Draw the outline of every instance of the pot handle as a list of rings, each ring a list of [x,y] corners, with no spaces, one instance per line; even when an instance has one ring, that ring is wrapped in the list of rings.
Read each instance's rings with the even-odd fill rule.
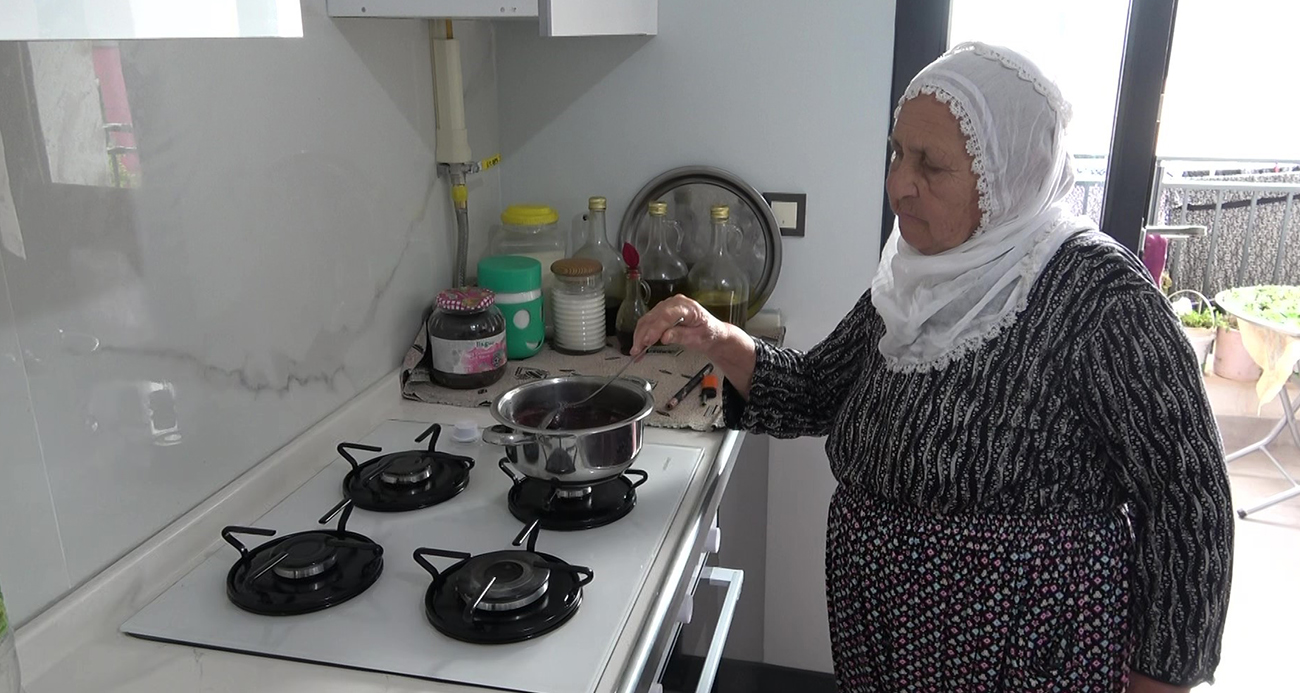
[[[483,442],[494,446],[507,447],[528,443],[535,442],[535,437],[529,434],[519,433],[512,430],[505,426],[497,425],[488,428],[484,430],[481,437]]]

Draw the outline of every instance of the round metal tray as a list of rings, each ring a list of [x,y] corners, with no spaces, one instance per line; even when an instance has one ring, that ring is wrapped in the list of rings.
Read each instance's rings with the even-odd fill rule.
[[[752,282],[749,311],[750,318],[756,315],[772,294],[780,273],[782,258],[782,239],[777,221],[768,203],[758,191],[737,176],[725,170],[704,166],[690,166],[670,170],[654,178],[641,189],[625,211],[619,227],[618,246],[628,243],[644,217],[648,203],[660,199],[668,204],[668,216],[682,225],[684,249],[698,248],[707,241],[709,226],[709,205],[716,203],[727,203],[733,207],[732,218],[744,236],[737,253]],[[693,258],[687,256],[688,266]]]

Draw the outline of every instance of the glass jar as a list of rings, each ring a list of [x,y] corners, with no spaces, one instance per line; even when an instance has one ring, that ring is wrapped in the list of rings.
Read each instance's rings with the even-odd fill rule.
[[[506,323],[501,313],[495,306],[495,293],[482,287],[444,290],[437,298],[437,309],[427,322],[432,378],[438,385],[453,389],[473,389],[486,387],[500,381],[506,370]]]
[[[586,230],[586,238],[573,257],[594,259],[602,264],[603,290],[606,303],[606,324],[607,336],[613,336],[616,316],[624,295],[624,281],[625,265],[619,254],[607,240],[606,213],[607,202],[605,197],[592,197],[589,199]]]
[[[687,294],[720,320],[744,328],[748,317],[750,291],[749,276],[732,258],[727,251],[728,240],[739,234],[739,230],[730,224],[730,208],[725,205],[715,205],[710,210],[711,224],[710,250],[698,264],[689,272]]]
[[[521,256],[491,256],[481,259],[478,265],[478,285],[494,292],[496,307],[501,311],[506,322],[507,357],[511,360],[529,359],[540,351],[544,341],[542,278],[542,267],[535,259]]]
[[[667,204],[658,201],[649,203],[646,248],[641,252],[639,268],[642,280],[648,285],[650,294],[648,304],[651,309],[664,300],[685,290],[688,273],[687,266],[675,249],[678,238],[673,223],[667,218]]]
[[[538,261],[544,270],[567,255],[565,237],[561,232],[558,224],[559,216],[555,209],[545,205],[517,204],[508,206],[501,215],[502,226],[493,229],[485,256],[509,255],[530,257]],[[553,325],[550,313],[552,309],[549,298],[554,282],[551,272],[543,271],[542,290],[546,297],[543,312],[544,324],[549,335]]]
[[[558,352],[569,354],[590,354],[602,350],[606,344],[605,305],[601,264],[595,260],[587,258],[571,258],[555,262],[551,268],[556,279],[552,302],[555,308],[555,326],[553,345]]]
[[[625,280],[625,297],[616,317],[616,334],[621,354],[630,355],[638,322],[649,311],[645,300],[649,295],[649,288],[641,279],[640,270],[635,267],[628,270]]]

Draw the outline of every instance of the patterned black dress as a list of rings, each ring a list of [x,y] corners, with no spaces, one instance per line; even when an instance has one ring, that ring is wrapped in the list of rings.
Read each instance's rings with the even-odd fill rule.
[[[974,352],[938,371],[890,372],[875,346],[885,330],[867,294],[826,340],[807,353],[760,345],[748,404],[727,386],[728,425],[780,437],[828,435],[826,448],[838,486],[829,509],[826,572],[834,663],[840,691],[1122,691],[1130,669],[1168,683],[1186,686],[1211,679],[1218,660],[1230,581],[1233,520],[1221,443],[1192,352],[1172,312],[1135,257],[1100,233],[1089,232],[1066,242],[1035,283],[1028,306],[1012,326]]]

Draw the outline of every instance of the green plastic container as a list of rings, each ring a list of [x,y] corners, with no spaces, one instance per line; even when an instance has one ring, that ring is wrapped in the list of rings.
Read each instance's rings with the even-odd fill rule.
[[[483,258],[478,265],[478,285],[496,293],[496,305],[505,317],[507,325],[506,331],[507,357],[512,360],[525,359],[535,355],[541,350],[545,337],[545,329],[543,312],[542,271],[541,263],[532,257],[502,255]]]

